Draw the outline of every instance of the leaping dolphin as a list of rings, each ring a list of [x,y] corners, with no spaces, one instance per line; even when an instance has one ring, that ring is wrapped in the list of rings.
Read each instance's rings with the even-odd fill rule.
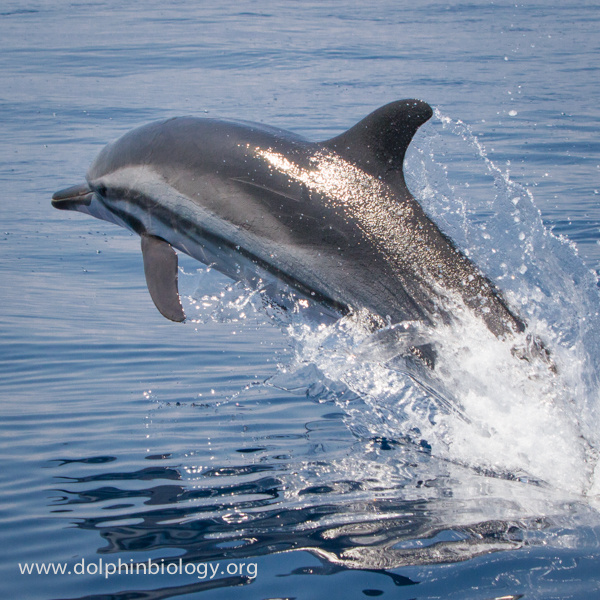
[[[524,322],[513,312],[491,282],[458,250],[450,239],[431,221],[407,188],[403,173],[404,155],[417,129],[433,115],[427,103],[413,99],[394,102],[379,108],[343,134],[322,142],[310,142],[290,132],[256,123],[190,117],[172,118],[137,128],[104,148],[89,168],[86,183],[54,193],[52,203],[56,208],[80,211],[125,227],[140,235],[146,280],[151,297],[161,314],[175,322],[185,319],[177,288],[177,249],[235,279],[260,287],[269,275],[291,287],[299,297],[312,298],[335,313],[365,310],[384,323],[419,320],[431,325],[450,318],[453,297],[477,314],[495,335],[501,337],[525,330]]]

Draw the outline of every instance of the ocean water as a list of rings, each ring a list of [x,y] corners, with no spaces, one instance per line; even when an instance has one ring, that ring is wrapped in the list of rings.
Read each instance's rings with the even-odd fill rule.
[[[238,598],[579,599],[600,598],[600,393],[600,300],[597,278],[600,271],[599,12],[596,2],[287,2],[154,2],[3,0],[0,6],[0,451],[0,586],[6,599]],[[411,96],[430,102],[436,114],[417,134],[405,162],[409,186],[432,218],[493,280],[551,351],[558,373],[513,358],[509,349],[472,323],[432,331],[441,350],[434,380],[425,383],[395,360],[394,337],[368,332],[354,319],[321,325],[265,308],[249,290],[182,256],[180,282],[189,322],[169,323],[156,311],[146,290],[138,238],[112,225],[50,207],[52,192],[83,180],[88,165],[107,142],[145,122],[183,114],[252,120],[288,129],[313,140],[332,138],[384,103]],[[155,572],[131,574],[134,565],[150,561]]]

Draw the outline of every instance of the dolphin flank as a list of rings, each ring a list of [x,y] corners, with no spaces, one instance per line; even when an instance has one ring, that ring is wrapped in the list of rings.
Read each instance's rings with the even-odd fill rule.
[[[123,226],[141,235],[144,270],[150,294],[159,311],[174,322],[186,319],[178,294],[176,249],[255,287],[268,286],[268,280],[282,282],[300,297],[311,298],[336,315],[365,309],[382,323],[419,320],[431,325],[452,319],[452,309],[457,300],[477,315],[498,338],[525,330],[525,326],[491,283],[430,220],[406,186],[402,168],[406,150],[418,128],[433,115],[427,103],[413,99],[394,102],[379,108],[343,134],[322,142],[310,142],[290,132],[254,123],[191,117],[173,118],[139,127],[104,148],[89,168],[85,183],[54,193],[51,203],[58,209],[76,210]]]

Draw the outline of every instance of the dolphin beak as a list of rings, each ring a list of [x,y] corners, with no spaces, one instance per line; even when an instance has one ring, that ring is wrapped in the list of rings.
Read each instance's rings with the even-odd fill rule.
[[[63,210],[77,210],[82,206],[88,206],[91,204],[94,192],[90,189],[89,184],[86,183],[74,186],[55,192],[52,197],[52,204],[55,208]]]

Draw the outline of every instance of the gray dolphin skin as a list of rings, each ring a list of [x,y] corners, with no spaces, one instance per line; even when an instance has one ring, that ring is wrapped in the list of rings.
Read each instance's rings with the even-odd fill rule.
[[[496,336],[502,337],[525,330],[524,324],[509,308],[491,282],[468,260],[428,217],[406,186],[402,168],[406,150],[418,128],[433,115],[429,104],[413,99],[394,102],[379,108],[343,134],[323,142],[311,142],[286,131],[254,123],[191,117],[173,118],[139,127],[104,148],[88,170],[86,183],[54,193],[52,204],[59,209],[76,210],[125,227],[141,236],[144,270],[150,294],[159,311],[174,322],[186,319],[178,294],[176,249],[260,290],[269,281],[280,281],[301,299],[315,299],[324,309],[337,315],[366,309],[380,324],[419,320],[430,325],[451,320],[456,298],[479,316]]]

